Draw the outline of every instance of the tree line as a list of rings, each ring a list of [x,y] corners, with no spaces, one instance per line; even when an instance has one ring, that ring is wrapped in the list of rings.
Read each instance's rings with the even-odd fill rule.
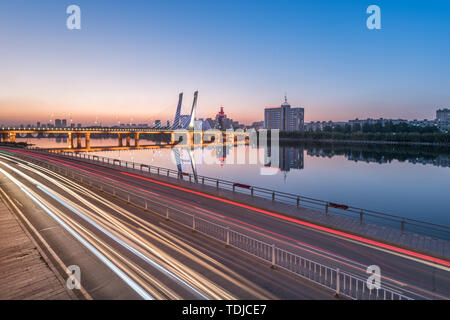
[[[450,134],[447,132],[441,132],[438,127],[432,126],[421,127],[411,125],[407,123],[403,123],[395,124],[390,121],[383,126],[380,121],[374,124],[364,123],[362,126],[358,123],[353,125],[347,124],[333,127],[329,125],[317,130],[289,132],[285,131],[280,132],[280,138],[294,138],[303,139],[326,140],[357,140],[397,142],[415,142],[438,143],[450,143]]]

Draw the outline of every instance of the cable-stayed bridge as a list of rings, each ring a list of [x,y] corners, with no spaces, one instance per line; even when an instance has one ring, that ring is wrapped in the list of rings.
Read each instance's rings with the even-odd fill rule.
[[[0,142],[15,143],[17,135],[25,135],[29,134],[33,135],[40,134],[46,135],[51,134],[67,134],[69,142],[68,149],[91,149],[90,142],[91,134],[117,134],[118,138],[118,147],[127,147],[131,147],[131,138],[134,137],[134,147],[140,147],[139,140],[140,134],[170,134],[172,143],[180,143],[180,136],[184,135],[188,138],[183,138],[184,142],[189,144],[193,142],[195,133],[200,133],[200,142],[203,142],[203,130],[194,130],[195,118],[197,106],[198,94],[195,90],[191,110],[189,115],[182,115],[181,110],[183,97],[183,93],[180,93],[174,119],[171,126],[164,126],[159,125],[152,127],[146,127],[142,128],[136,127],[131,128],[113,127],[44,127],[31,127],[26,128],[10,127],[4,127],[0,128]],[[84,148],[82,145],[82,137],[84,137]],[[75,145],[73,137],[76,137],[76,145]],[[124,146],[123,141],[124,136],[126,141]]]

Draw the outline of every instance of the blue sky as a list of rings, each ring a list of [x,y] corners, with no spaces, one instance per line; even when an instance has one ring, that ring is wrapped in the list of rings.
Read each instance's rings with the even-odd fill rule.
[[[369,117],[416,118],[434,118],[436,108],[450,106],[450,39],[450,1],[444,1],[233,1],[61,1],[37,1],[3,0],[0,7],[0,123],[27,118],[34,120],[70,114],[81,121],[90,121],[96,117],[105,123],[119,121],[149,122],[155,119],[167,119],[173,117],[179,91],[185,91],[185,106],[187,111],[194,90],[199,90],[199,116],[213,116],[221,104],[230,117],[247,122],[262,120],[264,106],[280,105],[285,91],[292,105],[306,107],[306,120],[344,120]],[[66,7],[71,4],[80,5],[82,15],[82,30],[66,29]],[[366,25],[366,9],[371,3],[381,7],[382,30],[367,30]]]

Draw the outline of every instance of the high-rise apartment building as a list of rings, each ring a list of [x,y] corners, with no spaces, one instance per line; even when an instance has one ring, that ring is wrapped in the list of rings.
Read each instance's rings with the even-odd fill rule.
[[[450,109],[444,108],[446,109],[440,109],[436,111],[436,123],[438,127],[442,130],[449,130],[450,128]]]
[[[288,102],[286,96],[284,103],[279,107],[273,107],[265,108],[264,121],[264,129],[278,129],[282,131],[299,131],[303,130],[304,122],[304,108],[292,108]]]
[[[439,122],[449,122],[450,120],[450,109],[444,108],[446,109],[440,109],[436,111],[436,120]]]

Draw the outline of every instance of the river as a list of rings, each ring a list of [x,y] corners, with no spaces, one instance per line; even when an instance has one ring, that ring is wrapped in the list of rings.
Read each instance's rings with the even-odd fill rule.
[[[217,178],[277,190],[328,201],[345,204],[450,226],[450,148],[440,147],[380,145],[296,143],[298,144],[281,144],[279,151],[279,160],[275,164],[263,159],[267,151],[250,146],[239,146],[226,150],[222,148],[196,148],[191,156],[187,150],[179,150],[178,155],[171,149],[128,150],[95,152],[98,155],[173,169],[177,169],[177,160],[183,171],[192,172],[191,158],[199,175]],[[51,138],[18,138],[17,141],[25,141],[40,147],[56,147],[67,146],[67,140]],[[117,145],[117,139],[91,139],[91,145],[96,146],[100,145],[107,146]],[[141,145],[151,143],[141,139]],[[244,155],[241,159],[236,155]]]

